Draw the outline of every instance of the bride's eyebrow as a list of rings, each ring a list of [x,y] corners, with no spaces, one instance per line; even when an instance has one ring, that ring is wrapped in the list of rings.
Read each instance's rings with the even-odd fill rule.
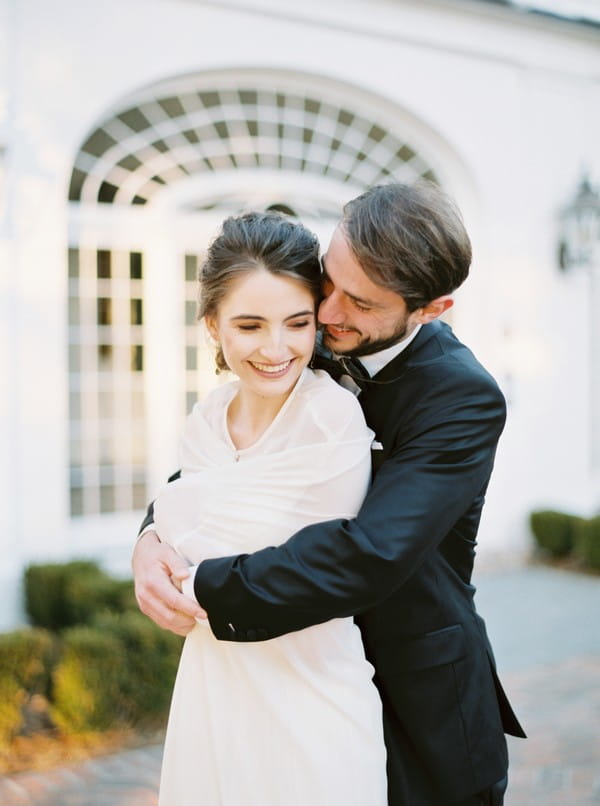
[[[229,321],[248,320],[267,321],[266,317],[254,314],[240,314],[233,317]],[[283,321],[288,321],[288,320],[303,316],[314,316],[314,311],[309,309],[301,311],[292,314],[286,317]]]
[[[288,320],[303,316],[314,316],[314,310],[305,310],[298,312],[291,315],[285,318],[284,321],[288,321]]]

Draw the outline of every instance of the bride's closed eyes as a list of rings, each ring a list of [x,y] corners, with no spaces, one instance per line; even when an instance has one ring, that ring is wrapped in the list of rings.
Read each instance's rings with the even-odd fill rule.
[[[298,330],[308,327],[314,324],[314,314],[310,313],[308,316],[305,312],[300,313],[284,319],[284,324],[291,329]],[[239,322],[240,317],[233,317],[232,322],[241,332],[250,332],[257,331],[267,321],[262,317],[247,317],[252,321]]]
[[[260,328],[260,324],[250,324],[246,325],[238,325],[238,330],[245,332],[249,332],[256,331]],[[287,325],[292,329],[302,329],[307,327],[312,323],[307,320]]]

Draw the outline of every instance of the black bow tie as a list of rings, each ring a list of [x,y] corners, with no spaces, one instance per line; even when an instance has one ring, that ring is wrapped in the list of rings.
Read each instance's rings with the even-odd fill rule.
[[[346,372],[362,389],[366,381],[370,380],[370,375],[364,366],[357,358],[353,357],[340,356],[338,360],[342,365],[346,371]]]
[[[339,382],[343,375],[347,375],[351,377],[357,385],[362,389],[370,378],[369,374],[359,360],[353,357],[341,356],[334,355],[329,349],[325,348],[318,335],[317,349],[311,365],[314,369],[324,369],[330,374],[333,379]]]

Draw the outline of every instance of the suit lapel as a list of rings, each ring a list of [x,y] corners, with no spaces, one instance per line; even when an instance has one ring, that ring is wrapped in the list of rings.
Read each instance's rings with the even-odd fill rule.
[[[449,326],[437,320],[422,326],[418,334],[408,346],[387,364],[373,377],[373,381],[384,382],[390,382],[402,376],[407,369],[425,360],[429,360],[436,352],[434,348],[436,341],[435,337],[441,334],[451,332]]]

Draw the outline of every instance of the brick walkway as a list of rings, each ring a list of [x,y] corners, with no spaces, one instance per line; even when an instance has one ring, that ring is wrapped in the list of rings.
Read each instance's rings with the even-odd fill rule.
[[[41,773],[24,773],[0,778],[0,805],[9,806],[156,806],[162,746],[153,746],[97,758],[74,766]]]
[[[509,788],[504,806],[600,806],[600,577],[587,577],[564,571],[530,567],[481,574],[478,580],[477,606],[486,619],[496,653],[501,677],[520,719],[529,735],[528,741],[509,739],[511,760]],[[155,806],[162,747],[156,746],[132,750],[45,773],[26,773],[0,778],[0,804],[10,806]]]
[[[530,737],[525,741],[510,738],[509,746],[511,765],[509,793],[506,799],[506,806],[596,806],[600,803],[600,655],[572,659],[555,665],[504,676],[504,682]]]

